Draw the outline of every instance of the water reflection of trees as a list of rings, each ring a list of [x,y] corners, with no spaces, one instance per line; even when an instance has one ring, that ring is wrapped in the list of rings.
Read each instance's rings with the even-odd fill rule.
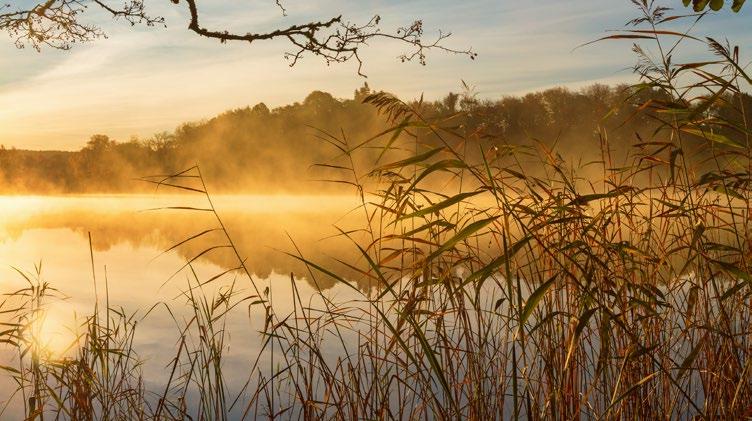
[[[330,288],[335,281],[318,275],[314,283],[311,278],[305,264],[299,260],[289,256],[285,252],[296,253],[296,245],[306,259],[329,265],[336,264],[334,257],[355,262],[358,257],[357,250],[350,241],[338,236],[333,224],[344,227],[356,223],[356,216],[344,216],[346,209],[340,213],[311,211],[277,212],[271,211],[262,213],[254,212],[231,211],[223,214],[223,220],[242,256],[247,259],[246,263],[257,277],[266,278],[273,272],[282,274],[291,273],[323,288]],[[139,212],[103,210],[70,209],[57,211],[37,213],[4,221],[4,230],[10,239],[17,238],[28,229],[69,229],[83,237],[92,232],[92,244],[95,251],[106,251],[118,245],[126,244],[134,248],[152,248],[155,256],[182,241],[205,230],[216,227],[216,222],[208,215],[196,212],[164,211]],[[183,244],[171,251],[186,261],[192,259],[210,247],[227,243],[221,231],[214,231]],[[235,255],[227,249],[216,249],[201,256],[198,260],[215,264],[227,270],[238,265]],[[351,280],[358,281],[358,276],[350,271]],[[360,281],[361,287],[368,287],[367,282]],[[348,273],[343,266],[338,273]]]
[[[288,255],[300,252],[304,258],[314,262],[357,284],[363,289],[375,286],[358,249],[350,240],[342,236],[338,228],[347,232],[364,247],[371,243],[358,229],[365,225],[362,209],[352,211],[353,201],[336,202],[333,197],[322,196],[309,201],[291,200],[286,206],[265,197],[252,201],[225,195],[235,206],[220,205],[227,210],[219,211],[225,225],[247,266],[259,278],[267,278],[271,273],[286,274],[293,273],[296,278],[305,278],[312,286],[327,289],[336,281],[315,270],[315,281],[304,262]],[[119,198],[109,202],[95,195],[82,200],[64,199],[57,205],[54,198],[45,198],[39,208],[49,208],[30,212],[5,212],[0,230],[13,241],[29,229],[68,229],[85,238],[91,232],[94,251],[107,251],[119,245],[148,250],[157,258],[162,251],[169,250],[187,263],[198,256],[197,261],[212,263],[226,270],[239,266],[235,255],[229,248],[219,248],[203,253],[207,248],[228,244],[221,230],[209,232],[172,249],[175,245],[199,233],[218,227],[212,214],[205,212],[167,210],[138,211],[152,206],[153,202],[136,203],[137,199]],[[675,253],[658,268],[664,273],[660,278],[668,280],[686,266],[686,257]],[[516,264],[534,271],[540,262],[531,254],[516,257]],[[478,252],[488,254],[492,259],[502,254],[497,245],[480,241]],[[380,242],[385,251],[400,247],[399,236]],[[678,227],[663,227],[667,235],[679,235]],[[621,230],[625,238],[640,235],[626,227]],[[718,242],[730,244],[732,239],[721,231]],[[704,225],[711,227],[723,222],[706,220]],[[632,212],[641,212],[645,210],[637,205]],[[176,197],[166,197],[167,202],[176,201]],[[407,261],[395,268],[409,266]]]

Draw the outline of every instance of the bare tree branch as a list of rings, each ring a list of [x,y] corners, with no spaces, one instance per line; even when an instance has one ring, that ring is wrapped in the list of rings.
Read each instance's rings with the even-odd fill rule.
[[[436,50],[468,56],[473,60],[477,55],[470,49],[455,49],[447,47],[442,43],[452,34],[439,31],[436,37],[426,42],[422,20],[416,20],[408,26],[399,28],[393,33],[383,32],[380,27],[381,17],[375,14],[368,22],[360,25],[343,20],[341,15],[326,20],[301,23],[263,33],[232,33],[225,30],[209,29],[200,25],[200,14],[197,0],[169,0],[178,5],[184,2],[190,15],[188,29],[201,36],[216,39],[221,42],[238,41],[250,43],[274,39],[286,39],[292,48],[284,54],[292,67],[307,54],[319,57],[329,64],[355,60],[358,64],[358,74],[363,75],[363,61],[359,52],[373,40],[380,39],[396,41],[406,46],[407,50],[397,57],[403,62],[416,60],[425,66],[427,51]],[[119,6],[113,6],[111,0],[44,0],[32,8],[12,9],[10,4],[0,5],[0,30],[9,33],[18,49],[29,45],[38,51],[45,47],[68,50],[75,43],[85,42],[106,36],[99,26],[82,23],[81,17],[91,5],[107,12],[115,19],[124,20],[132,25],[143,24],[150,26],[166,24],[164,18],[147,14],[144,0],[128,0]],[[275,5],[281,10],[283,16],[288,16],[282,0],[274,0]]]
[[[11,4],[0,5],[0,31],[6,31],[13,39],[15,45],[19,48],[23,48],[28,45],[39,51],[44,47],[67,50],[71,48],[72,44],[89,41],[106,36],[99,26],[83,23],[80,16],[86,12],[89,5],[94,5],[108,12],[116,19],[123,19],[133,25],[138,24],[144,24],[151,26],[158,24],[164,24],[164,19],[160,17],[152,17],[146,14],[144,8],[144,0],[128,0],[119,7],[111,7],[102,0],[47,0],[37,4],[31,8],[11,10]]]

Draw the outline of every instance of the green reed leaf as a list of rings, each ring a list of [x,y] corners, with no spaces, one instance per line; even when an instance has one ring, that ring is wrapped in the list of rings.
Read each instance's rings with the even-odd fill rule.
[[[426,258],[426,261],[430,261],[452,248],[457,244],[496,220],[499,216],[488,218],[474,222],[468,225],[461,230],[449,240],[443,244]]]
[[[482,191],[476,191],[472,192],[467,192],[458,194],[438,203],[403,216],[394,221],[398,222],[402,220],[424,216],[441,210],[461,202],[469,198],[484,192]]]
[[[558,275],[554,275],[548,280],[537,288],[530,296],[526,302],[522,311],[520,315],[520,322],[519,320],[520,329],[522,329],[524,325],[546,293],[555,283],[557,276]]]
[[[445,150],[445,147],[439,147],[430,150],[421,154],[416,155],[409,158],[384,165],[373,170],[372,173],[376,173],[383,172],[389,170],[403,168],[407,166],[419,163],[425,161],[429,159],[441,151]]]
[[[570,340],[564,366],[565,371],[569,365],[570,360],[577,343],[578,343],[581,335],[585,328],[588,324],[591,317],[599,308],[595,308],[584,311],[579,318],[574,332]]]
[[[468,276],[463,283],[463,285],[470,283],[477,280],[484,280],[504,264],[516,255],[518,251],[522,249],[533,237],[529,235],[519,240],[507,248],[506,252],[475,272]]]

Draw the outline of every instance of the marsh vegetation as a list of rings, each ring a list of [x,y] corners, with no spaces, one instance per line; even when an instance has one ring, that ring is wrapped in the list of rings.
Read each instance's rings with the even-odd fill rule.
[[[155,306],[146,312],[167,311],[174,321],[175,341],[159,385],[144,381],[143,357],[134,343],[143,315],[136,316],[114,304],[90,254],[97,299],[69,351],[56,357],[39,346],[39,321],[57,292],[40,277],[21,271],[29,286],[7,295],[0,310],[6,319],[2,342],[16,354],[3,370],[18,386],[9,401],[30,418],[117,419],[233,419],[258,417],[304,419],[736,419],[752,416],[752,306],[751,132],[748,115],[750,78],[736,47],[660,28],[680,18],[669,17],[666,10],[639,2],[643,14],[631,29],[607,38],[649,41],[657,56],[636,45],[638,84],[617,89],[595,88],[579,95],[556,90],[484,105],[468,94],[443,103],[405,102],[385,92],[364,92],[359,102],[386,125],[372,135],[322,128],[315,130],[321,161],[308,163],[328,181],[351,190],[356,202],[347,212],[348,222],[333,222],[339,251],[325,258],[290,236],[284,255],[296,263],[294,274],[261,280],[239,238],[243,223],[230,223],[217,204],[202,164],[142,180],[157,191],[180,192],[192,202],[160,205],[159,213],[190,215],[197,228],[161,248],[184,253],[184,263],[169,282],[180,283],[180,300]],[[629,131],[613,137],[607,127],[565,132],[558,123],[545,138],[508,139],[506,130],[544,130],[546,123],[526,119],[546,115],[547,121],[588,122],[596,117],[579,118],[600,106]],[[241,364],[226,362],[239,316],[253,334],[253,353],[240,355]],[[541,104],[546,113],[524,112],[500,126],[489,125],[485,115],[514,109],[502,103]],[[677,58],[684,43],[702,43],[712,56],[701,61],[682,62]],[[598,106],[573,109],[572,94],[586,103],[601,100]],[[216,260],[215,272],[195,269],[208,258]],[[257,118],[252,110],[237,113],[237,119]]]

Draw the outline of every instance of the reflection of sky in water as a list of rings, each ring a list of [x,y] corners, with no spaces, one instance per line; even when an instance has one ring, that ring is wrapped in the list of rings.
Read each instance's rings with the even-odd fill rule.
[[[127,313],[137,313],[136,350],[145,361],[144,371],[147,388],[154,391],[170,372],[167,367],[177,348],[178,328],[163,306],[156,307],[146,318],[140,320],[156,302],[163,302],[171,307],[180,325],[189,317],[185,301],[180,295],[187,285],[189,274],[187,269],[173,276],[185,263],[187,259],[223,239],[219,235],[205,237],[165,254],[160,254],[172,245],[197,232],[212,227],[213,222],[207,213],[171,211],[143,212],[139,210],[168,205],[201,205],[187,202],[184,197],[94,197],[60,198],[21,197],[0,199],[0,287],[4,293],[24,287],[26,282],[12,267],[33,273],[35,264],[42,263],[42,277],[68,298],[50,301],[42,334],[53,352],[60,350],[72,339],[75,322],[92,313],[95,301],[87,232],[92,234],[99,300],[103,304],[106,278],[111,306],[124,308]],[[343,222],[342,216],[357,204],[348,198],[242,198],[220,197],[215,203],[252,271],[259,290],[270,286],[275,309],[279,314],[288,315],[292,310],[290,272],[294,273],[303,302],[316,301],[316,293],[303,265],[278,250],[295,250],[285,232],[289,233],[306,256],[319,261],[329,254],[343,255],[337,249],[336,240],[319,240],[336,232],[331,224]],[[263,327],[263,309],[259,306],[249,307],[245,303],[235,309],[228,321],[228,346],[224,363],[231,397],[248,379],[248,367],[259,349],[262,338],[258,333]],[[232,255],[224,248],[196,261],[194,267],[200,279],[207,279],[236,265]],[[231,273],[205,287],[205,292],[210,295],[237,278],[237,288],[246,295],[254,293],[246,277]],[[357,293],[328,281],[326,294],[340,301],[357,298]],[[12,363],[13,356],[4,350],[0,352],[0,366]],[[8,378],[0,380],[0,390],[13,390]]]

